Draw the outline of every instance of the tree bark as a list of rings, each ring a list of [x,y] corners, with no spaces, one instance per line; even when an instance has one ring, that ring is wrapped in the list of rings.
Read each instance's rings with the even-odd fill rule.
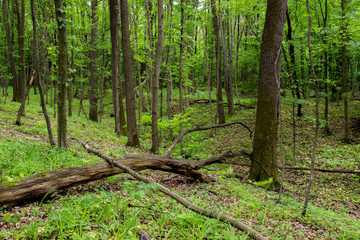
[[[26,88],[25,66],[25,54],[24,50],[25,44],[25,0],[21,0],[21,6],[19,6],[19,0],[16,0],[16,4],[18,23],[18,31],[19,35],[18,37],[19,59],[19,72],[17,80],[17,88],[16,97],[14,94],[14,101],[21,102],[25,94]],[[24,115],[24,112],[20,113]]]
[[[351,0],[341,0],[342,19],[341,32],[342,45],[341,49],[342,55],[341,54],[342,68],[342,92],[341,90],[344,107],[344,141],[346,142],[350,142],[351,140],[349,123],[348,104],[349,99],[348,96],[348,90],[347,86],[348,82],[349,58],[347,51],[347,45],[349,41],[349,36],[347,28],[348,23],[347,23],[346,15],[345,11],[347,10],[347,4],[351,2]]]
[[[129,8],[127,0],[120,0],[121,16],[121,24],[122,40],[123,58],[124,64],[125,86],[126,103],[127,131],[127,135],[128,139],[127,146],[140,146],[139,137],[136,124],[135,99],[134,92],[134,81],[133,81],[131,61],[132,61],[131,54],[130,38],[129,23],[129,12],[128,8]]]
[[[315,80],[315,86],[316,102],[315,113],[316,117],[315,130],[313,144],[311,159],[311,167],[310,178],[309,182],[308,187],[306,190],[306,194],[302,214],[302,216],[305,216],[307,211],[308,202],[310,197],[310,193],[312,185],[314,179],[315,157],[316,157],[317,141],[319,128],[320,124],[319,119],[319,83],[316,75],[315,72],[313,61],[311,43],[310,37],[311,31],[311,13],[308,0],[306,0],[306,3],[308,15],[308,30],[307,34],[308,46],[309,54],[310,66],[312,75]]]
[[[300,93],[299,81],[298,83],[297,76],[296,66],[295,57],[295,49],[293,40],[292,35],[292,27],[290,17],[290,13],[288,8],[287,7],[286,13],[287,25],[288,27],[287,40],[290,42],[289,45],[290,63],[291,61],[290,69],[289,69],[291,72],[293,82],[295,86],[295,93],[298,100],[302,99],[301,98]],[[298,106],[297,111],[297,116],[300,117],[302,116],[302,107],[301,103],[298,103],[297,106]]]
[[[273,182],[272,187],[279,187],[279,182],[277,158],[277,140],[278,118],[278,109],[280,97],[280,73],[281,49],[287,1],[279,0],[268,0],[265,21],[262,38],[259,75],[258,94],[258,99],[256,113],[255,134],[253,144],[253,156],[252,165],[249,178],[255,181],[263,181],[272,178]]]
[[[66,99],[67,69],[67,42],[66,21],[65,6],[62,0],[55,0],[56,19],[58,27],[58,42],[59,46],[58,63],[58,97],[57,101],[58,109],[58,114],[57,118],[58,126],[58,146],[61,148],[67,148],[67,122]]]
[[[12,43],[11,38],[11,34],[9,25],[8,21],[8,17],[7,0],[3,0],[3,14],[5,26],[6,36],[8,51],[8,58],[9,60],[12,77],[13,87],[13,101],[14,101],[18,100],[16,99],[18,88],[17,84],[18,82],[18,78],[16,70],[15,60],[14,60]]]
[[[97,79],[99,75],[97,73],[97,63],[96,63],[98,56],[97,42],[97,38],[98,26],[97,27],[98,18],[96,14],[97,2],[97,0],[93,0],[91,4],[92,12],[91,19],[92,23],[91,36],[90,47],[91,45],[90,58],[90,74],[89,83],[90,87],[89,92],[89,102],[90,104],[89,119],[93,121],[98,122],[98,108],[97,104],[98,100],[98,83]]]
[[[112,54],[111,59],[111,71],[112,87],[113,101],[113,105],[115,120],[115,131],[118,137],[126,134],[125,128],[123,126],[121,119],[120,109],[122,104],[122,100],[120,98],[121,93],[120,80],[120,76],[119,67],[118,67],[120,59],[118,58],[119,46],[118,24],[119,20],[119,0],[109,0],[110,21],[111,43]]]
[[[216,10],[215,0],[211,0],[212,15],[212,19],[215,38],[215,44],[216,64],[216,68],[217,88],[217,112],[219,120],[218,123],[221,124],[225,123],[225,116],[223,102],[222,89],[221,70],[220,63],[221,65],[220,41],[219,30],[218,19],[217,15]]]
[[[151,151],[154,153],[158,153],[160,144],[160,140],[158,130],[158,126],[159,104],[159,81],[161,65],[161,61],[163,52],[164,30],[163,22],[164,22],[163,4],[164,4],[163,0],[158,0],[158,40],[156,48],[156,52],[155,69],[153,80],[153,86],[152,117],[152,146]]]

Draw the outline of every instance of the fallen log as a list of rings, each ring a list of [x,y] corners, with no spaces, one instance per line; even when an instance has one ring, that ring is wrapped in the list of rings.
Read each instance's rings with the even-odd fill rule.
[[[13,186],[7,187],[4,189],[0,189],[0,206],[5,205],[15,205],[24,203],[30,201],[40,200],[46,196],[53,197],[59,191],[80,184],[101,179],[124,172],[120,169],[111,167],[107,162],[98,162],[92,164],[57,170],[45,173],[36,174],[25,179],[21,182]],[[139,171],[147,169],[158,170],[175,173],[192,177],[201,181],[210,181],[211,179],[202,174],[199,170],[203,167],[214,163],[223,162],[225,158],[243,155],[245,151],[226,151],[222,153],[206,159],[202,159],[198,161],[191,161],[184,159],[175,159],[163,156],[149,155],[141,155],[127,156],[120,158],[114,160],[136,171]]]
[[[256,239],[263,240],[268,239],[259,233],[248,226],[242,223],[236,219],[221,213],[215,211],[211,211],[198,206],[192,203],[178,194],[174,192],[162,185],[153,181],[138,173],[134,171],[130,168],[120,163],[100,152],[89,147],[86,143],[80,142],[81,145],[90,152],[93,153],[107,161],[111,166],[115,166],[123,171],[128,173],[137,179],[146,183],[150,183],[156,185],[159,190],[172,198],[187,208],[195,212],[208,217],[216,219],[220,221],[225,222],[230,224],[234,227],[244,232],[248,232],[250,236],[254,237]]]

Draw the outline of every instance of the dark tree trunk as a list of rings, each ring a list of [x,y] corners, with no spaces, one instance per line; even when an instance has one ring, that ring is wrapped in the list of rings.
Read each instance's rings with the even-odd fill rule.
[[[224,68],[225,78],[224,84],[227,98],[228,107],[228,111],[229,115],[235,114],[234,113],[234,107],[232,89],[232,67],[230,67],[230,63],[228,63],[227,54],[226,33],[225,34],[226,25],[225,21],[220,18],[220,27],[222,43],[223,57],[223,64]],[[229,50],[230,53],[233,50]],[[232,61],[231,59],[231,63],[232,65]]]
[[[119,4],[118,0],[109,0],[110,22],[110,28],[111,36],[112,52],[111,65],[112,71],[111,75],[112,83],[113,103],[113,107],[115,119],[115,131],[118,137],[125,134],[125,130],[121,124],[120,115],[120,104],[122,104],[122,99],[120,102],[121,87],[120,82],[119,61],[120,61],[118,53],[119,51],[119,37],[118,33],[119,11]]]
[[[58,146],[61,148],[67,148],[67,141],[66,143],[67,136],[67,125],[66,96],[67,71],[67,42],[66,21],[65,6],[62,0],[55,0],[56,15],[56,19],[58,27],[58,42],[59,46],[58,63],[58,100],[57,98],[58,112],[57,120],[58,122]]]
[[[158,112],[159,104],[159,81],[162,55],[163,51],[164,31],[163,20],[164,22],[163,4],[164,4],[163,0],[158,0],[158,40],[156,48],[156,55],[155,70],[153,80],[153,99],[152,104],[153,102],[152,113],[152,146],[151,151],[154,153],[158,153],[160,144],[160,140],[158,130],[158,120],[159,110]]]
[[[221,65],[220,67],[221,62],[220,43],[219,29],[217,13],[216,14],[216,9],[215,0],[211,0],[212,16],[213,25],[215,38],[215,44],[216,64],[216,68],[217,88],[217,112],[219,120],[218,123],[221,124],[225,123],[225,117],[223,101],[222,90],[221,69]]]
[[[297,75],[295,57],[295,49],[292,37],[292,27],[290,18],[290,14],[288,9],[287,7],[286,15],[288,30],[287,36],[287,40],[290,42],[289,45],[290,63],[291,61],[290,68],[290,73],[292,77],[293,82],[295,86],[295,93],[298,100],[302,99],[301,98],[300,93],[300,89],[299,84],[297,79]],[[302,106],[299,102],[298,104],[297,113],[298,118],[302,116],[302,110],[301,112]]]
[[[346,18],[345,13],[347,6],[351,1],[352,0],[341,0],[342,20],[341,30],[342,45],[341,49],[342,55],[341,54],[342,68],[342,97],[344,105],[344,141],[346,142],[350,142],[351,140],[349,123],[348,108],[348,100],[349,102],[348,94],[348,90],[347,86],[348,82],[349,58],[347,51],[347,44],[349,41],[349,37],[347,27],[348,27],[348,23]]]
[[[121,16],[121,26],[122,38],[123,60],[124,64],[125,86],[126,103],[127,129],[127,135],[128,139],[127,146],[138,146],[140,145],[138,133],[136,125],[136,114],[134,90],[134,81],[133,81],[131,61],[132,61],[131,54],[130,38],[129,23],[129,12],[128,8],[129,8],[127,0],[120,0]]]
[[[67,90],[68,104],[68,116],[72,116],[72,83],[74,83],[76,82],[75,65],[75,53],[74,49],[75,45],[74,36],[74,30],[75,26],[73,25],[71,28],[71,33],[72,39],[71,46],[72,44],[71,53],[71,66],[72,72],[70,76],[71,76],[71,79],[69,79],[68,84]],[[72,22],[74,21],[73,16],[71,16],[71,20]]]
[[[324,113],[325,125],[324,129],[326,134],[330,135],[331,131],[329,125],[329,94],[327,81],[328,77],[328,60],[327,41],[327,32],[325,31],[323,39],[323,43],[325,46],[324,50],[324,54],[323,67],[325,84],[324,85],[325,98],[324,107]],[[325,0],[325,7],[323,15],[323,26],[324,30],[327,26],[328,12],[328,2],[329,1]]]
[[[51,145],[55,145],[55,143],[52,131],[50,119],[47,111],[44,94],[44,90],[40,75],[40,69],[39,64],[40,60],[38,48],[37,31],[36,15],[35,0],[31,0],[31,13],[33,25],[33,31],[34,47],[35,69],[35,74],[34,78],[38,83],[37,87],[38,85],[40,95],[41,103],[42,110],[46,121],[47,129],[49,137],[49,141]],[[45,32],[41,49],[43,49],[45,44],[45,35],[47,35],[47,31],[45,29]]]
[[[18,102],[21,102],[25,94],[26,87],[25,66],[25,54],[24,50],[25,44],[25,0],[21,0],[21,6],[20,8],[18,0],[16,0],[17,15],[18,21],[18,31],[19,35],[18,37],[19,59],[19,72],[17,80],[17,89],[16,96],[14,96],[14,100]],[[24,114],[24,111],[23,113],[20,114]]]
[[[89,83],[90,87],[89,92],[89,102],[90,104],[89,119],[93,121],[98,122],[98,109],[97,105],[98,99],[98,83],[97,79],[99,75],[97,73],[97,64],[96,62],[98,57],[97,40],[97,36],[98,28],[97,26],[98,18],[96,14],[97,0],[93,0],[91,6],[92,4],[92,17],[91,15],[92,22],[91,39],[90,44],[91,48],[90,55],[90,74]]]
[[[278,109],[280,97],[280,71],[281,49],[287,2],[286,0],[268,0],[265,21],[262,38],[260,58],[259,80],[258,91],[258,99],[256,113],[256,119],[255,132],[253,144],[253,156],[249,179],[256,181],[263,181],[272,178],[273,182],[272,187],[279,186],[279,182],[277,158],[277,150]]]
[[[13,87],[13,101],[18,101],[18,99],[16,99],[17,95],[18,87],[17,82],[18,84],[18,77],[17,75],[15,62],[13,54],[13,49],[12,45],[10,29],[8,21],[8,17],[7,0],[3,0],[3,14],[5,26],[6,36],[8,51],[8,57],[10,65],[12,77]]]

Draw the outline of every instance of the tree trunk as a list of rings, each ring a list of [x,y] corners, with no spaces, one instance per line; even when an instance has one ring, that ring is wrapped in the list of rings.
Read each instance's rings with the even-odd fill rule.
[[[40,69],[39,64],[40,60],[38,48],[37,31],[36,15],[35,0],[31,0],[31,13],[33,25],[33,32],[34,46],[35,68],[35,79],[37,79],[40,96],[42,110],[46,121],[47,128],[49,139],[49,141],[51,145],[55,145],[55,143],[52,131],[50,119],[49,115],[47,111],[44,95],[44,90],[42,82],[40,75]],[[41,53],[44,48],[47,32],[47,27],[46,29],[43,37],[43,41],[41,47]]]
[[[311,27],[311,13],[308,0],[306,0],[307,9],[308,13],[308,30],[307,34],[308,44],[309,55],[310,65],[312,75],[315,80],[315,85],[316,103],[315,112],[316,118],[315,129],[311,159],[311,170],[309,183],[307,188],[306,193],[303,211],[302,212],[302,216],[305,216],[307,211],[307,207],[310,195],[310,193],[312,185],[314,179],[315,157],[316,157],[317,141],[319,128],[320,124],[319,119],[319,83],[316,75],[315,72],[313,61],[311,43],[310,39]]]
[[[59,46],[58,63],[58,98],[57,102],[58,108],[58,114],[57,118],[58,124],[58,146],[61,148],[67,148],[67,126],[66,95],[67,73],[67,40],[65,6],[62,0],[55,0],[56,15],[56,19],[58,27],[58,42]]]
[[[16,99],[17,95],[18,87],[17,82],[18,84],[18,77],[17,75],[15,62],[13,54],[13,49],[12,45],[10,29],[8,21],[8,17],[7,0],[3,0],[3,14],[5,26],[6,36],[8,51],[8,57],[10,65],[12,77],[13,87],[13,101],[18,101],[18,99]]]
[[[67,90],[68,104],[68,116],[72,117],[72,101],[73,103],[72,96],[72,83],[74,83],[76,82],[75,65],[75,53],[74,49],[75,47],[74,34],[74,30],[75,26],[73,25],[71,28],[71,34],[72,38],[71,45],[72,45],[71,52],[71,70],[72,68],[71,75],[70,74],[71,78],[70,80],[69,78]],[[73,13],[71,16],[71,20],[72,22],[74,21],[73,17]]]
[[[216,10],[215,0],[211,0],[212,16],[213,25],[215,38],[215,43],[216,63],[216,68],[217,88],[217,112],[219,120],[218,123],[221,124],[225,123],[225,117],[223,101],[222,90],[221,69],[221,65],[220,67],[221,62],[220,43],[219,28],[217,15]]]
[[[279,0],[268,0],[264,27],[263,31],[261,47],[258,92],[258,99],[256,113],[255,134],[253,144],[253,154],[252,165],[249,178],[255,181],[264,181],[273,178],[272,187],[279,187],[279,182],[277,158],[277,140],[278,118],[278,109],[280,97],[280,90],[281,48],[283,36],[283,26],[284,28],[287,1]]]
[[[287,39],[290,42],[289,45],[290,62],[291,62],[290,68],[289,70],[291,71],[292,79],[294,83],[295,87],[295,93],[298,100],[302,99],[301,98],[300,93],[300,89],[299,84],[297,78],[296,66],[295,57],[295,49],[292,37],[292,27],[290,17],[289,9],[287,7],[286,16],[288,28]],[[297,116],[300,117],[302,116],[302,110],[301,112],[302,107],[301,103],[298,103],[297,106],[298,106],[297,111]]]
[[[224,84],[227,98],[228,107],[228,111],[229,115],[235,114],[234,113],[234,107],[232,91],[232,78],[230,68],[232,71],[232,67],[231,69],[229,63],[228,65],[227,54],[226,34],[225,33],[226,25],[225,21],[221,19],[221,15],[220,17],[220,27],[222,43],[223,57],[223,64],[224,68],[225,78]]]
[[[115,131],[118,137],[125,134],[125,129],[121,126],[120,113],[120,104],[122,104],[122,101],[120,101],[120,95],[121,91],[120,82],[119,63],[120,59],[118,59],[119,45],[118,25],[119,19],[119,4],[118,0],[109,0],[110,22],[111,42],[112,48],[111,46],[112,51],[111,66],[112,71],[111,72],[112,85],[113,103],[113,107],[115,119]]]
[[[161,61],[163,50],[164,32],[164,28],[163,24],[164,20],[163,5],[164,4],[163,0],[158,0],[158,40],[156,48],[156,55],[155,70],[153,80],[153,86],[152,117],[152,146],[151,151],[154,153],[158,153],[160,144],[160,140],[158,130],[158,120],[159,110],[158,112],[159,104],[159,81],[161,65]]]
[[[25,0],[21,0],[21,6],[20,8],[18,0],[16,0],[17,15],[18,21],[18,31],[19,35],[18,37],[19,59],[19,72],[17,80],[18,80],[17,85],[17,90],[16,95],[14,100],[18,102],[21,102],[25,94],[26,88],[25,66],[25,53],[24,49],[25,47]],[[23,113],[20,114],[24,114],[24,111]]]
[[[133,81],[131,61],[132,61],[131,54],[130,38],[129,25],[129,12],[128,8],[129,8],[127,0],[120,0],[121,20],[122,43],[123,55],[124,68],[125,82],[125,90],[126,99],[127,133],[128,141],[126,145],[129,146],[140,146],[139,138],[137,130],[136,121],[135,101],[134,90],[134,81]]]
[[[90,44],[91,48],[90,55],[90,74],[89,83],[90,87],[89,92],[89,102],[90,104],[89,119],[93,121],[98,122],[98,108],[97,104],[98,100],[98,83],[97,79],[99,75],[97,73],[98,69],[97,68],[97,64],[96,62],[98,57],[97,40],[97,36],[98,28],[97,26],[98,18],[96,14],[97,2],[97,0],[93,0],[91,4],[92,9],[92,13],[91,17],[92,21],[91,38]]]
[[[348,109],[348,100],[349,102],[348,94],[348,90],[347,86],[348,82],[349,58],[347,51],[347,45],[349,41],[349,36],[347,28],[348,24],[345,14],[346,8],[347,8],[347,4],[351,2],[351,0],[341,0],[342,19],[341,32],[342,45],[341,49],[342,55],[341,54],[342,68],[342,97],[344,105],[344,141],[346,142],[350,142],[351,140],[349,124]]]

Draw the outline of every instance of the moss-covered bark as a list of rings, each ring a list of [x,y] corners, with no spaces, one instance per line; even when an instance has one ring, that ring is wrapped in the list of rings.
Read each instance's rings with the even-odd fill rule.
[[[283,36],[283,29],[285,21],[286,5],[288,1],[276,0],[268,0],[266,13],[265,24],[262,37],[259,77],[258,96],[255,131],[253,145],[253,156],[252,165],[249,178],[255,181],[264,181],[272,177],[273,181],[270,187],[275,187],[279,185],[278,169],[276,148],[277,142],[278,109],[280,98],[280,71],[281,47]]]

